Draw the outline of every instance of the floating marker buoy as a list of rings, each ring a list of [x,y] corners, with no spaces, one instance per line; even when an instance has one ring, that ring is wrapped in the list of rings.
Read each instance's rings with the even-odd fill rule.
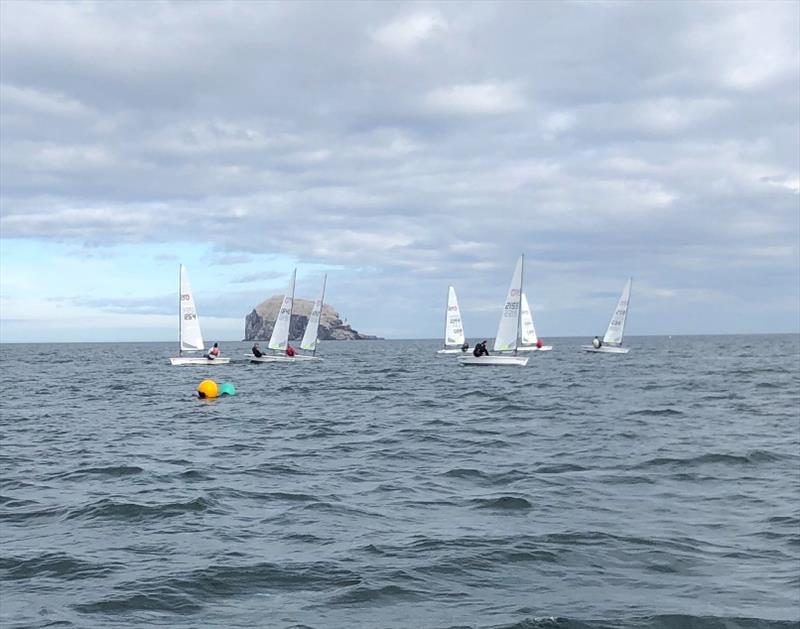
[[[200,398],[207,398],[209,399],[218,397],[219,393],[219,389],[217,383],[212,380],[208,379],[199,383],[197,387],[197,393]]]
[[[224,383],[219,386],[219,396],[235,396],[236,392],[235,386],[231,383]]]

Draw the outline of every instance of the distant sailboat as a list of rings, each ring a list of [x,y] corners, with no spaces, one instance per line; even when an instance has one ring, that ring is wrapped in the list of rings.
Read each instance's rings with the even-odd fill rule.
[[[516,355],[519,344],[519,336],[521,312],[521,303],[524,267],[524,253],[518,260],[507,295],[494,344],[494,352],[513,351],[514,355],[465,356],[458,358],[461,364],[467,366],[495,366],[499,365],[510,366],[525,366],[530,358]]]
[[[439,354],[459,354],[463,353],[462,347],[465,342],[465,338],[460,311],[454,287],[450,286],[448,289],[447,307],[445,317],[444,347],[436,352]]]
[[[305,360],[313,360],[318,361],[322,359],[315,356],[319,328],[324,302],[327,274],[323,278],[322,290],[319,298],[314,302],[300,346],[302,350],[311,352],[311,354],[296,355],[294,359]]]
[[[629,307],[632,282],[632,278],[629,278],[623,290],[607,330],[601,342],[596,336],[592,345],[585,345],[581,347],[585,352],[601,353],[608,353],[623,354],[628,353],[629,348],[622,347],[624,330]]]
[[[550,351],[554,348],[548,345],[541,345],[537,335],[532,316],[532,312],[525,293],[523,291],[522,296],[521,325],[520,338],[521,343],[517,351]]]
[[[205,348],[196,308],[186,268],[180,264],[179,269],[179,355],[170,358],[170,364],[175,365],[215,365],[226,364],[230,362],[230,358],[217,357],[213,359],[202,356],[183,356],[183,352],[204,352]]]

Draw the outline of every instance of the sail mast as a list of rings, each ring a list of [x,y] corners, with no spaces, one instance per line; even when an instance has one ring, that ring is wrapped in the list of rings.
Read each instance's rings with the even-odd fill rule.
[[[182,281],[183,265],[179,263],[179,291],[178,289],[179,301],[178,313],[179,321],[179,356],[182,356],[182,316],[183,318],[182,309]]]
[[[518,349],[518,341],[520,332],[521,324],[522,300],[522,292],[524,273],[524,252],[521,256],[520,281],[519,287],[518,304],[517,331],[516,329],[514,353],[516,356]]]
[[[312,351],[312,356],[315,356],[317,341],[318,343],[318,332],[322,314],[322,310],[324,305],[324,299],[326,286],[327,274],[325,274],[323,280],[323,284],[321,297],[320,302],[320,316],[316,326],[315,337],[314,349]]]
[[[632,277],[629,277],[627,289],[627,293],[628,293],[626,302],[625,315],[623,319],[621,328],[620,333],[620,345],[622,345],[622,339],[624,336],[624,331],[627,319],[627,314],[629,309],[630,303],[630,298],[632,286]]]
[[[447,347],[447,337],[449,314],[450,316],[449,309],[449,296],[451,287],[448,287],[447,292],[446,301],[445,316],[444,325],[443,348],[446,349]]]
[[[295,294],[296,278],[296,267],[294,270],[294,280],[292,284],[292,299],[289,316],[288,332],[287,339],[287,347],[288,347],[291,334],[291,319],[293,312],[294,298]]]

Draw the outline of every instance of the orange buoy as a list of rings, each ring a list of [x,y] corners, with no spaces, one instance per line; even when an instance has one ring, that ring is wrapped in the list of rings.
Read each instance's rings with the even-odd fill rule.
[[[219,389],[217,383],[209,378],[199,383],[197,387],[197,393],[200,398],[205,398],[209,399],[218,397],[219,393]]]

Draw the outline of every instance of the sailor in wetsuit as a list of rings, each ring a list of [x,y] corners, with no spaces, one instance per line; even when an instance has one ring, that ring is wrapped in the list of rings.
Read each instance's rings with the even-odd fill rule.
[[[487,340],[485,340],[480,343],[476,344],[472,354],[476,357],[479,357],[484,355],[489,356],[489,353],[486,347]]]
[[[262,353],[259,348],[258,343],[254,343],[253,347],[252,347],[251,351],[254,357],[261,357],[265,354]]]

